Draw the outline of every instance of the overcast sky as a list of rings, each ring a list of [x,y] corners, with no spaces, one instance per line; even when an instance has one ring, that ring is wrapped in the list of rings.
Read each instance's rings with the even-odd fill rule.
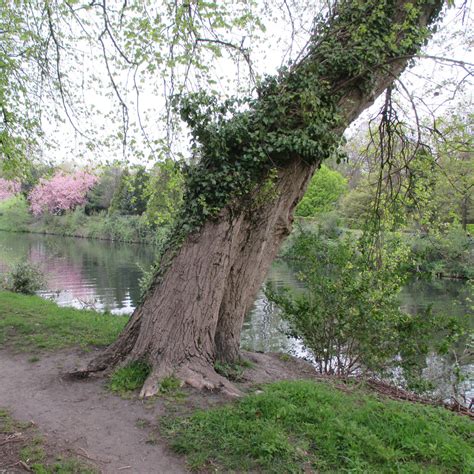
[[[43,158],[55,162],[72,162],[96,164],[125,159],[132,163],[148,164],[159,158],[160,145],[147,146],[147,141],[166,139],[165,100],[163,94],[165,77],[161,77],[158,71],[154,77],[139,74],[136,85],[129,71],[114,69],[113,57],[118,54],[111,44],[106,44],[111,69],[122,95],[128,106],[130,121],[128,138],[137,143],[124,151],[117,136],[121,129],[121,120],[119,103],[110,86],[110,81],[103,60],[93,58],[100,55],[100,50],[93,51],[84,40],[74,45],[76,59],[66,58],[62,66],[67,69],[71,83],[76,92],[77,105],[88,111],[88,116],[74,120],[77,131],[72,127],[60,106],[55,107],[59,119],[54,119],[51,114],[44,116],[43,125],[47,138],[54,146],[50,148],[45,148]],[[261,17],[267,31],[259,33],[260,38],[251,45],[251,56],[253,71],[257,77],[267,74],[274,74],[281,65],[297,56],[307,39],[315,9],[315,1],[293,0],[294,8],[290,19],[284,3]],[[472,78],[466,78],[467,71],[454,63],[425,58],[418,60],[415,66],[407,70],[401,78],[404,88],[401,100],[409,110],[410,100],[416,104],[421,117],[434,110],[437,114],[443,113],[460,99],[472,103]],[[437,33],[422,54],[428,56],[436,56],[474,63],[474,58],[470,50],[473,46],[472,19],[469,9],[459,10],[460,0],[457,7],[448,10]],[[211,75],[216,82],[212,87],[229,96],[246,89],[250,90],[252,84],[247,65],[241,56],[238,63],[225,55],[221,58],[213,60]],[[186,154],[188,139],[184,128],[172,137],[173,151]],[[227,32],[226,39],[245,46],[250,46],[248,38],[243,31]],[[362,121],[381,107],[379,101],[363,116]],[[203,87],[201,82],[197,78],[191,80],[190,89]],[[462,86],[454,95],[454,84],[463,81]],[[143,130],[139,128],[137,109],[140,113]],[[138,105],[135,85],[140,91]],[[265,8],[263,0],[259,4],[263,12]]]

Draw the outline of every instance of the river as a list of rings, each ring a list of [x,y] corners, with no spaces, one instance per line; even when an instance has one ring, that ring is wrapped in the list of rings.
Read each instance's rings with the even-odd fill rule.
[[[144,245],[36,234],[0,232],[0,277],[16,262],[27,260],[39,266],[46,276],[47,288],[41,295],[55,300],[60,305],[90,307],[115,313],[130,314],[137,303],[140,295],[139,281],[145,269],[149,267],[154,258],[154,247]],[[470,289],[466,282],[450,280],[416,281],[405,287],[401,295],[401,307],[414,314],[431,306],[434,313],[446,313],[462,318],[469,318],[471,327],[474,327],[474,314],[468,300]],[[283,324],[276,309],[260,292],[252,309],[245,319],[242,337],[242,347],[256,351],[280,351],[301,354],[302,348],[299,342],[284,335],[282,331]],[[450,381],[442,374],[446,367],[446,360],[433,354],[427,358],[426,377],[436,381],[440,395],[447,396],[450,391]],[[286,286],[296,289],[301,286],[289,267],[283,261],[275,261],[266,279],[278,287]],[[467,378],[462,388],[470,398],[474,396],[474,366],[470,360],[462,368]]]

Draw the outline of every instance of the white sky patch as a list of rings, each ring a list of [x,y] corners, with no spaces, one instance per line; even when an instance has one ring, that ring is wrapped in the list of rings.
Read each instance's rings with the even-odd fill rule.
[[[168,154],[165,144],[170,143],[172,156],[186,156],[189,152],[190,137],[184,125],[177,129],[168,128],[165,90],[169,91],[169,71],[157,70],[152,74],[146,73],[147,63],[143,63],[136,72],[121,68],[117,60],[117,52],[110,40],[105,41],[110,71],[127,106],[129,124],[126,148],[122,146],[123,133],[121,107],[111,83],[101,51],[92,50],[87,40],[77,40],[63,64],[74,98],[74,107],[80,112],[74,120],[77,130],[72,127],[60,105],[48,104],[56,113],[44,114],[42,124],[47,140],[54,146],[42,150],[43,159],[55,162],[72,162],[95,166],[116,160],[149,165]],[[279,67],[297,56],[307,42],[313,19],[319,7],[306,0],[291,0],[269,4],[263,0],[259,1],[265,32],[255,32],[254,44],[244,31],[230,31],[222,35],[224,39],[249,49],[253,72],[257,78],[275,74]],[[472,77],[466,77],[467,69],[455,63],[425,58],[419,60],[402,74],[399,100],[407,112],[407,120],[413,120],[413,114],[410,110],[412,101],[421,117],[430,117],[430,113],[443,114],[459,100],[472,102]],[[471,50],[473,44],[472,21],[469,8],[460,11],[460,0],[457,6],[447,11],[439,30],[421,54],[474,63]],[[212,58],[209,85],[195,68],[189,71],[188,90],[214,89],[223,97],[248,94],[252,89],[253,84],[247,63],[238,52],[224,52],[221,58]],[[346,133],[350,137],[361,123],[380,109],[380,98]],[[187,66],[177,67],[177,74],[184,74]],[[95,18],[88,17],[94,24]]]

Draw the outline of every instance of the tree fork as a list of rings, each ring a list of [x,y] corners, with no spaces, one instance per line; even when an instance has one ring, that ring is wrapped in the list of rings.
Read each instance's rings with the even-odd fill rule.
[[[185,238],[163,275],[156,280],[117,341],[91,363],[84,373],[105,370],[132,360],[147,360],[153,369],[141,392],[141,396],[151,396],[159,390],[160,379],[171,374],[196,388],[221,389],[232,395],[239,394],[227,380],[215,373],[213,366],[216,357],[224,361],[235,361],[239,356],[239,341],[243,319],[283,239],[291,230],[293,211],[323,155],[306,159],[298,152],[289,152],[283,160],[280,154],[269,151],[268,156],[269,162],[276,164],[275,193],[266,197],[262,205],[260,191],[265,188],[262,182],[256,182],[256,188],[241,198],[229,197],[228,204],[222,208],[217,216],[204,220],[200,227]],[[323,38],[313,37],[313,47],[302,61],[293,67],[276,88],[258,102],[282,99],[292,86],[292,99],[283,104],[287,108],[278,119],[265,127],[269,135],[275,132],[273,127],[282,122],[288,124],[285,134],[312,125],[307,116],[307,106],[301,98],[307,93],[308,82],[298,86],[299,75],[305,75],[316,88],[320,83],[325,98],[337,97],[335,105],[341,120],[336,125],[319,135],[321,150],[329,144],[326,134],[341,136],[346,127],[383,92],[406,67],[410,54],[415,54],[428,35],[416,32],[431,23],[442,8],[442,0],[419,2],[400,0],[386,0],[381,2],[369,1],[363,2],[338,1],[334,15],[323,31]],[[368,61],[357,68],[342,53],[361,54],[361,62],[367,57],[357,33],[359,25],[355,19],[359,15],[360,25],[382,4],[386,15],[384,26],[388,31],[378,32],[381,38],[389,37],[388,32],[397,32],[394,45],[372,40],[365,45],[377,59],[375,63]],[[323,99],[319,104],[321,115],[313,104],[313,116],[325,118],[325,103]],[[220,163],[204,161],[201,170],[211,172]],[[338,46],[342,56],[334,58],[333,53]],[[373,23],[378,26],[379,10]],[[403,40],[408,46],[400,48]]]

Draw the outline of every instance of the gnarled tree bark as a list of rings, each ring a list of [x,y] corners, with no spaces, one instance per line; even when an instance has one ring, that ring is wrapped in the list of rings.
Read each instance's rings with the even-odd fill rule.
[[[260,203],[258,189],[245,198],[247,205],[238,207],[234,204],[226,206],[217,217],[206,221],[200,229],[188,235],[174,256],[168,256],[170,260],[166,270],[151,288],[143,302],[136,310],[118,340],[92,361],[84,373],[105,370],[133,360],[147,360],[153,368],[141,391],[141,396],[151,396],[159,390],[160,379],[171,374],[197,388],[219,388],[231,394],[239,393],[227,380],[216,373],[213,368],[215,361],[234,362],[239,359],[240,335],[244,317],[253,301],[282,242],[291,230],[294,208],[302,197],[309,181],[322,160],[316,156],[310,163],[296,153],[289,156],[280,164],[271,195]],[[370,68],[370,80],[363,74],[355,75],[347,74],[333,79],[330,88],[338,98],[338,106],[342,119],[336,132],[341,135],[346,127],[384,91],[405,68],[409,58],[385,57],[383,64]],[[426,26],[439,11],[442,1],[417,2],[422,12],[416,19],[416,27]],[[406,22],[406,0],[388,1],[393,23]],[[298,74],[298,69],[321,59],[316,50],[305,57],[289,74]],[[278,163],[278,157],[269,155],[269,159]],[[350,2],[342,2],[346,8],[350,8]],[[413,45],[414,54],[421,45]],[[348,41],[347,36],[341,35],[341,41]]]

